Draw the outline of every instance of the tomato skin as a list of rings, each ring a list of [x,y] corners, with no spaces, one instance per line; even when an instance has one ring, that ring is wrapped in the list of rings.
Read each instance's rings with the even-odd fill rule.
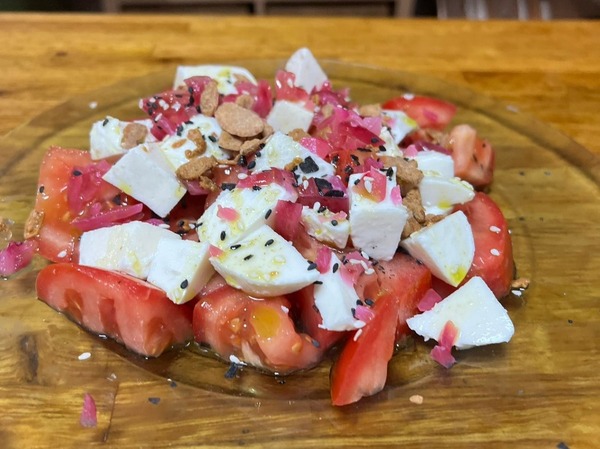
[[[438,130],[442,130],[450,123],[456,112],[456,106],[451,103],[435,98],[417,95],[411,96],[406,95],[393,98],[381,104],[383,109],[398,110],[402,111],[418,123],[421,128],[432,128]]]
[[[331,373],[331,397],[333,405],[340,406],[355,402],[363,397],[373,395],[383,389],[387,376],[387,365],[393,354],[395,342],[397,338],[400,320],[405,325],[407,311],[411,311],[408,316],[412,316],[419,301],[431,286],[431,274],[428,269],[409,256],[400,253],[395,256],[387,267],[380,264],[376,265],[377,277],[364,284],[362,290],[375,302],[372,310],[375,316],[361,330],[357,338],[349,338],[339,357],[334,363]]]
[[[56,263],[48,266],[41,270],[36,281],[36,289],[38,298],[53,308],[64,313],[74,321],[96,334],[104,334],[124,344],[128,349],[145,356],[156,357],[172,346],[186,343],[192,339],[192,305],[176,305],[167,298],[164,292],[141,280],[115,272],[68,263]]]
[[[290,302],[283,296],[262,299],[252,298],[243,292],[228,285],[224,285],[201,297],[194,310],[193,324],[195,340],[199,343],[208,344],[217,354],[226,359],[232,354],[247,363],[276,373],[285,374],[301,369],[313,367],[321,360],[323,352],[316,346],[308,335],[296,332],[293,321],[286,311],[291,308]]]
[[[474,276],[481,276],[498,299],[508,295],[515,270],[512,247],[512,243],[507,222],[501,210],[489,196],[482,192],[478,192],[470,202],[457,206],[454,210],[463,210],[472,228],[475,242],[475,253],[473,263],[465,279],[461,285]],[[489,229],[493,226],[499,229],[495,232]],[[498,250],[498,255],[493,254],[494,250]]]
[[[468,125],[458,125],[451,130],[446,145],[451,152],[455,168],[455,175],[469,182],[477,189],[482,189],[488,186],[492,183],[495,164],[495,153],[490,143],[478,136],[476,130]]]

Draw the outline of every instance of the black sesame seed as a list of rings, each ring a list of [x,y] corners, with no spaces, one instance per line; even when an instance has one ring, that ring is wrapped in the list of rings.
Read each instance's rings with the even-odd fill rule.
[[[327,210],[327,207],[325,206],[320,206],[318,210],[318,213],[321,213]]]
[[[336,226],[338,225],[338,221],[334,219],[335,220],[331,220],[331,222],[332,226]]]
[[[370,149],[362,147],[357,148],[358,151],[363,152],[369,152],[370,154],[371,150]]]
[[[360,161],[358,157],[359,156],[354,155],[350,155],[350,156],[352,160],[355,164],[356,165],[360,165]]]
[[[158,397],[149,397],[148,400],[151,403],[155,405],[156,405],[160,402],[160,398]]]
[[[310,262],[309,260],[309,266],[308,264],[307,270],[309,271],[313,270],[317,268],[317,264],[313,262]]]
[[[257,191],[259,191],[263,188],[260,186],[256,185],[252,187],[252,190]]]
[[[41,185],[40,187],[39,185],[38,191],[40,194],[44,193],[45,187],[46,186]]]
[[[236,250],[240,248],[241,246],[241,244],[233,244],[235,245],[231,245],[230,248],[232,250]]]
[[[313,284],[316,285],[322,285],[323,283],[322,281],[316,280],[318,281],[314,281]]]
[[[362,306],[363,304],[363,303],[359,298],[356,302],[357,307],[358,306]]]
[[[386,171],[386,175],[391,181],[393,174],[394,176],[394,172],[392,167],[389,167]]]
[[[381,152],[386,152],[387,150],[385,146],[383,145],[381,145],[378,147]]]
[[[82,174],[82,172],[76,169],[72,171],[72,175],[75,176],[81,176]]]
[[[339,155],[335,155],[332,159],[332,164],[335,165],[339,162]]]
[[[211,142],[215,143],[217,142],[217,138],[213,135],[209,135],[208,138]]]
[[[224,377],[227,379],[231,379],[235,377],[239,368],[239,365],[235,363],[231,363],[231,364],[227,371],[225,372]]]
[[[246,157],[242,155],[239,159],[238,164],[239,165],[243,167],[247,166],[247,161]]]
[[[371,139],[371,143],[375,144],[379,142],[379,138],[378,137],[374,137],[372,138]]]
[[[252,169],[256,166],[256,162],[254,160],[250,162],[249,162],[247,167],[248,169]]]
[[[335,273],[338,271],[339,267],[339,263],[335,263],[332,268],[332,272]]]
[[[106,126],[108,124],[109,120],[108,118],[105,118],[102,123],[102,126]]]
[[[254,255],[250,254],[246,256],[242,259],[245,261],[246,261],[250,260],[253,256]]]
[[[198,105],[196,106],[196,110],[199,114],[200,113],[202,112],[201,107],[202,106]]]
[[[351,310],[352,315],[356,320],[356,314],[355,316],[356,310],[355,308],[351,308],[350,310]]]
[[[265,219],[268,219],[270,216],[272,212],[272,209],[268,209],[266,213],[265,214]]]
[[[220,240],[223,241],[224,241],[226,237],[226,233],[225,231],[221,231],[220,236]]]
[[[176,132],[177,136],[181,137],[181,136],[183,132],[183,125],[179,125],[176,129]]]
[[[312,157],[308,156],[299,164],[299,168],[306,174],[313,173],[317,172],[319,170],[319,166],[316,163]]]
[[[236,186],[236,184],[234,183],[222,183],[221,186],[221,190],[233,190]]]
[[[353,168],[351,166],[347,166],[344,168],[344,172],[347,174],[352,174],[353,172]]]
[[[112,200],[112,202],[116,205],[121,205],[122,203],[122,199],[120,194],[117,194]]]
[[[266,145],[264,142],[259,144],[259,148],[260,150],[264,149],[264,148]]]
[[[262,156],[262,153],[260,151],[256,151],[258,152],[255,152],[255,157],[256,157],[258,158]]]
[[[354,185],[358,185],[359,184],[361,179],[357,179],[354,181]]]
[[[181,282],[180,287],[182,289],[186,289],[188,287],[189,283],[187,279],[185,279],[185,280]]]
[[[266,241],[265,246],[269,246],[273,244],[274,243],[274,239],[270,239]]]
[[[311,339],[313,345],[317,348],[321,347],[320,346],[320,343],[315,339]]]
[[[197,223],[196,227],[201,227],[203,224],[203,222],[198,222],[200,223]]]
[[[372,306],[374,305],[374,301],[373,300],[369,298],[365,298],[364,303],[368,306]]]
[[[190,120],[186,120],[188,121],[183,122],[188,125],[192,125],[194,123]]]

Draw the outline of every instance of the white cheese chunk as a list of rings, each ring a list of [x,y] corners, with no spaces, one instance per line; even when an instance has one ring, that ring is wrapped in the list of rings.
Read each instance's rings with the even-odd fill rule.
[[[178,66],[173,85],[174,89],[185,86],[184,80],[193,76],[207,76],[214,79],[217,83],[219,93],[225,95],[233,94],[237,93],[237,89],[234,84],[240,79],[246,79],[254,84],[257,84],[255,77],[245,68],[235,66],[219,65],[200,65],[196,66]]]
[[[215,272],[209,261],[209,244],[196,242],[188,240],[183,240],[164,238],[159,241],[147,278],[148,282],[164,290],[168,298],[176,304],[182,304],[192,299],[205,285]]]
[[[160,240],[165,239],[179,240],[180,236],[169,230],[143,222],[135,221],[127,223],[85,232],[81,235],[79,263],[82,265],[122,272],[141,279],[146,279]]]
[[[300,104],[285,100],[277,100],[274,104],[266,119],[268,124],[276,131],[279,131],[286,134],[295,129],[301,129],[304,131],[308,131],[314,117],[314,113],[310,111]]]
[[[318,279],[321,283],[314,286],[314,294],[315,304],[322,318],[322,322],[319,327],[333,331],[341,331],[354,330],[364,326],[364,322],[356,319],[353,314],[353,309],[356,308],[357,301],[359,298],[353,286],[344,280],[341,274],[341,270],[342,264],[335,254],[332,254],[327,273],[321,274]]]
[[[401,238],[401,234],[409,215],[406,207],[393,199],[392,189],[397,189],[395,171],[394,169],[391,177],[386,176],[386,195],[382,202],[376,202],[371,198],[358,192],[355,183],[369,175],[364,173],[350,175],[348,189],[350,205],[349,217],[351,238],[354,246],[362,250],[370,257],[380,260],[390,260],[395,253]]]
[[[188,122],[181,125],[180,132],[169,136],[160,143],[160,148],[174,171],[182,165],[186,163],[190,160],[185,154],[189,152],[194,152],[197,148],[196,139],[200,138],[204,140],[206,144],[206,148],[202,155],[204,157],[213,156],[218,159],[230,159],[230,155],[219,147],[218,143],[218,139],[222,131],[216,119],[199,114],[192,117]]]
[[[383,147],[385,148],[385,152],[380,148],[377,154],[381,156],[399,157],[403,156],[403,152],[396,143],[388,128],[383,126],[380,133],[379,137],[384,141]]]
[[[256,156],[255,161],[255,165],[252,170],[255,172],[259,172],[275,168],[285,169],[289,164],[296,163],[297,167],[294,170],[294,174],[300,179],[315,177],[324,177],[332,175],[335,173],[333,166],[317,155],[313,153],[290,137],[280,132],[275,132],[269,139],[265,146]]]
[[[476,346],[508,342],[514,334],[514,326],[506,311],[483,280],[479,277],[473,277],[459,289],[437,304],[430,310],[408,319],[407,324],[414,331],[425,338],[438,340],[447,322],[451,321],[459,330],[454,345],[457,349],[465,349]]]
[[[290,57],[285,66],[285,70],[294,74],[295,76],[295,85],[302,88],[309,93],[311,93],[313,89],[319,90],[328,79],[325,73],[311,52],[308,48],[300,48]]]
[[[453,286],[458,286],[469,270],[473,260],[475,248],[473,235],[471,227],[463,211],[457,211],[438,222],[414,232],[407,238],[402,241],[401,246],[407,250],[409,254],[427,266],[436,277]]]
[[[420,151],[413,159],[417,161],[418,168],[426,175],[432,175],[441,177],[447,179],[454,177],[454,163],[452,157],[437,151],[426,150],[424,151]]]
[[[132,122],[122,121],[113,117],[107,116],[105,119],[95,122],[90,131],[90,155],[93,160],[98,160],[126,153],[128,149],[124,147],[123,142],[126,127],[131,124],[136,124],[144,126],[147,130],[142,143],[155,142],[156,140],[149,130],[153,127],[151,119],[134,121]]]
[[[221,254],[210,259],[214,267],[224,278],[229,285],[238,288],[251,295],[262,297],[282,295],[296,291],[316,281],[320,273],[287,241],[265,224],[230,247],[224,250]]]
[[[473,187],[467,182],[456,177],[450,178],[444,178],[440,176],[434,176],[428,175],[423,177],[419,185],[419,190],[421,194],[422,204],[425,210],[426,214],[443,215],[449,212],[455,204],[462,204],[472,200],[475,194]]]
[[[143,144],[131,149],[104,175],[103,179],[144,204],[161,217],[165,217],[186,193],[185,188],[169,168],[167,163],[155,144]]]
[[[386,125],[390,128],[390,132],[393,137],[395,143],[398,144],[409,134],[413,131],[418,128],[418,123],[402,111],[396,110],[384,110],[382,112],[385,126]]]
[[[320,212],[318,211],[319,207],[313,208],[304,205],[302,212],[301,221],[308,234],[320,241],[334,246],[340,249],[344,249],[346,247],[350,231],[350,224],[344,212],[334,213],[327,209]]]
[[[229,246],[264,224],[271,224],[274,219],[274,210],[279,200],[285,200],[294,202],[297,198],[297,194],[287,190],[278,184],[272,183],[261,187],[258,191],[251,188],[236,188],[222,191],[213,204],[209,206],[198,220],[196,229],[200,241],[209,243],[222,249],[228,248]],[[234,215],[233,219],[230,215]]]

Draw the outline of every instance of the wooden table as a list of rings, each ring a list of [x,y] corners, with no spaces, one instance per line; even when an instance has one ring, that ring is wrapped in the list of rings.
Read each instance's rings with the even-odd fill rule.
[[[299,46],[309,46],[318,57],[431,75],[495,98],[557,128],[600,156],[600,22],[485,22],[373,19],[210,17],[0,14],[0,136],[8,133],[37,114],[87,90],[155,71],[174,63],[217,62],[241,57],[284,58]],[[335,432],[350,428],[349,417],[331,420],[328,434],[311,435],[308,429],[298,429],[298,439],[290,434],[283,439],[276,429],[290,427],[290,422],[274,415],[268,403],[243,402],[246,419],[264,419],[264,427],[244,428],[244,422],[206,409],[207,394],[182,386],[171,388],[164,382],[124,363],[109,362],[110,353],[92,361],[98,373],[105,369],[103,376],[81,373],[65,378],[57,377],[60,369],[49,360],[38,360],[36,348],[51,343],[22,337],[17,341],[0,341],[0,447],[84,447],[106,443],[115,447],[217,446],[278,447],[280,443],[290,447],[400,446],[400,437],[370,439],[371,432],[365,428],[364,437],[346,441]],[[428,429],[426,415],[413,415],[414,422],[389,423],[383,414],[380,421],[404,430],[409,447],[503,447],[513,434],[518,447],[547,448],[562,447],[556,433],[562,430],[571,449],[595,447],[600,440],[599,371],[594,376],[574,378],[567,388],[556,384],[557,395],[546,408],[544,396],[513,401],[514,408],[529,407],[523,423],[507,426],[512,410],[505,410],[506,417],[475,430],[461,419],[461,409],[444,429]],[[78,426],[82,388],[97,392],[100,425],[89,431]],[[598,327],[588,329],[591,352],[579,362],[598,367]],[[75,356],[86,348],[77,340],[64,342],[64,350]],[[161,407],[134,401],[145,396],[165,396]],[[450,440],[436,442],[434,435],[452,433],[452,428],[463,429]],[[207,437],[225,421],[232,434]],[[305,409],[315,420],[328,415],[322,409]],[[452,401],[439,385],[438,396],[447,407]],[[234,406],[239,398],[222,396],[223,406]],[[598,283],[590,300],[598,303]],[[60,317],[37,326],[55,325]],[[23,304],[23,315],[31,305]]]

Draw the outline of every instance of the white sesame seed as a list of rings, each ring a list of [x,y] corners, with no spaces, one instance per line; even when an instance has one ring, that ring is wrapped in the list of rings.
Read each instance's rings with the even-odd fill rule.
[[[59,258],[63,258],[67,256],[67,251],[65,250],[63,250],[61,251],[57,254],[58,259]]]
[[[240,360],[239,358],[232,354],[229,357],[230,362],[241,365],[245,365],[246,363]]]
[[[355,341],[359,340],[358,339],[361,335],[363,331],[364,330],[360,329],[354,334],[353,339]]]
[[[281,310],[285,313],[287,313],[285,314],[289,313],[289,308],[283,305],[281,305]]]
[[[375,272],[373,268],[369,268],[363,272],[367,275],[369,275],[374,274]]]
[[[490,251],[491,254],[495,256],[499,256],[500,255],[500,251],[494,248],[493,247]]]
[[[411,395],[409,399],[410,402],[415,404],[420,405],[423,403],[423,399],[424,400],[422,395]]]
[[[89,103],[89,108],[92,109],[96,109],[98,105],[98,102],[94,101],[93,101]]]
[[[520,297],[522,295],[522,291],[518,290],[513,290],[511,291],[513,295]]]
[[[238,173],[237,178],[241,180],[245,179],[249,176],[245,173]]]
[[[496,226],[490,226],[489,230],[495,233],[500,233],[501,229]]]
[[[415,94],[409,93],[405,93],[403,96],[404,99],[409,100],[413,100],[415,96],[413,95]]]
[[[83,352],[78,356],[78,360],[82,361],[85,360],[89,359],[91,357],[91,353],[89,352]]]

